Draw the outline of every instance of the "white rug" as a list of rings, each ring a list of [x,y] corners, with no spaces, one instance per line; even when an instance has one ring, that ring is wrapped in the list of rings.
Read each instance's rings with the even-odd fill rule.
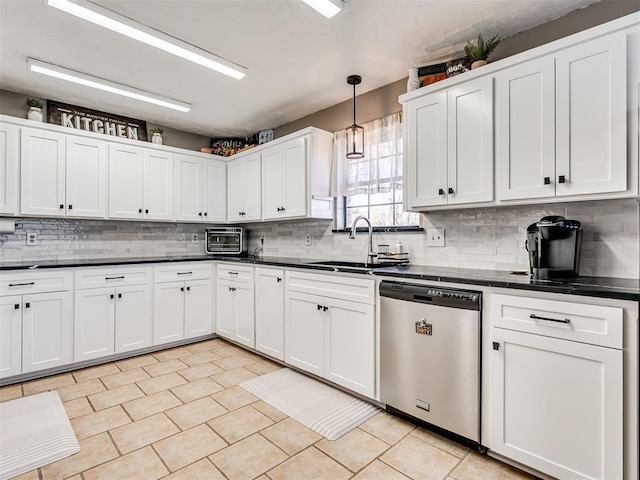
[[[0,403],[0,479],[5,480],[61,459],[78,452],[80,448],[57,391],[51,391]]]
[[[351,396],[339,390],[289,369],[285,368],[280,370],[258,377],[240,384],[241,387],[323,436],[329,440],[336,440],[376,414],[380,409],[372,404]]]

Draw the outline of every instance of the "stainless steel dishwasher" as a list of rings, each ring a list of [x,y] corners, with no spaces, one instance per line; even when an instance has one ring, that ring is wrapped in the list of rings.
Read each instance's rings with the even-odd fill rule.
[[[481,293],[390,281],[382,281],[380,285],[380,360],[381,376],[380,397],[390,411],[397,410],[476,443],[480,445],[480,349]]]

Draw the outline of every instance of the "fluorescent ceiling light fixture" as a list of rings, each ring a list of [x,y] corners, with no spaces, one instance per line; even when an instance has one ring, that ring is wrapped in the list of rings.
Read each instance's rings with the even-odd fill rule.
[[[30,58],[28,58],[28,68],[31,71],[67,81],[138,100],[150,103],[183,112],[189,112],[192,105],[185,103],[170,99],[137,89],[89,75]]]
[[[331,18],[338,13],[339,13],[342,8],[342,0],[301,0],[305,3],[323,15],[327,18]]]
[[[154,47],[237,79],[243,78],[246,74],[246,68],[240,66],[208,52],[116,13],[85,0],[43,0],[46,4],[78,17]]]

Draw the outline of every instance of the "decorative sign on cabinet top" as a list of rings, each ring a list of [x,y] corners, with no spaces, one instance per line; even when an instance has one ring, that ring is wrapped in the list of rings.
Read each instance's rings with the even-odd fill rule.
[[[79,130],[91,131],[97,133],[135,140],[147,141],[147,130],[146,121],[126,117],[90,109],[83,107],[66,104],[49,100],[47,108],[48,116],[48,123]]]

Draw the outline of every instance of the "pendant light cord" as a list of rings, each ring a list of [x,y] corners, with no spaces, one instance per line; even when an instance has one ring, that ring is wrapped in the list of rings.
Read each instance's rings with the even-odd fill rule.
[[[355,82],[353,85],[353,125],[356,125],[356,93],[355,91],[356,87]]]

